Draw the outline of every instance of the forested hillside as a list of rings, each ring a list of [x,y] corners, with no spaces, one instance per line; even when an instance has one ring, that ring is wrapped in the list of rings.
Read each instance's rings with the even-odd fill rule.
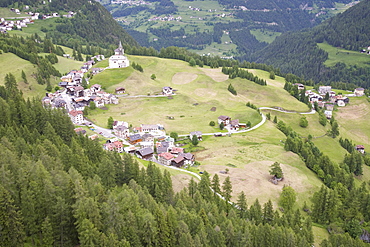
[[[293,73],[308,79],[312,79],[316,82],[322,82],[327,84],[335,82],[342,82],[349,83],[368,88],[370,85],[370,68],[366,66],[347,65],[343,63],[338,63],[332,67],[325,66],[324,63],[328,58],[328,54],[317,46],[317,43],[326,42],[335,47],[342,47],[349,50],[359,51],[370,46],[369,39],[370,28],[368,24],[370,20],[370,0],[365,0],[339,15],[328,20],[311,30],[284,34],[279,37],[272,43],[264,49],[254,54],[254,60],[258,62],[266,63],[280,68],[285,73]]]
[[[342,0],[334,1],[330,0],[320,1],[313,0],[309,1],[292,0],[274,1],[269,0],[257,1],[232,0],[206,1],[191,1],[173,0],[161,1],[152,0],[135,4],[127,2],[117,3],[119,2],[100,1],[120,23],[142,46],[152,46],[158,50],[163,47],[178,46],[199,51],[208,51],[207,48],[212,47],[218,48],[225,54],[240,56],[244,55],[248,56],[252,53],[263,48],[266,44],[261,39],[257,39],[249,32],[253,30],[267,31],[279,33],[313,27],[333,15],[338,11],[337,7],[341,4],[342,8],[349,8],[344,5],[353,1],[349,0]],[[233,43],[237,45],[237,50],[232,47],[225,51],[222,43],[227,44]],[[165,30],[170,38],[158,34],[157,30]],[[181,35],[175,35],[177,31],[181,31]],[[220,28],[225,34],[222,41],[223,32],[219,32]]]
[[[54,43],[71,47],[71,48],[76,46],[76,44],[93,45],[98,45],[105,48],[109,47],[109,45],[117,45],[121,40],[124,45],[137,46],[138,44],[112,17],[108,11],[101,5],[95,1],[81,0],[66,0],[46,2],[46,6],[40,3],[44,1],[16,1],[0,0],[0,6],[6,7],[15,6],[22,6],[27,4],[31,6],[31,10],[40,12],[42,14],[49,14],[54,12],[63,13],[70,11],[76,12],[76,15],[72,18],[60,18],[56,21],[57,23],[56,27],[45,29],[47,33],[48,38],[52,38]]]
[[[0,86],[0,107],[2,114],[0,121],[0,171],[0,246],[20,246],[26,243],[30,246],[153,246],[292,246],[312,246],[313,238],[311,218],[302,214],[300,210],[294,211],[287,207],[284,213],[274,210],[270,201],[263,205],[258,202],[248,202],[243,193],[237,197],[237,207],[232,206],[213,193],[210,187],[221,192],[228,201],[233,188],[227,178],[221,187],[215,176],[212,180],[206,172],[199,183],[191,180],[189,188],[175,194],[172,189],[169,172],[162,173],[156,166],[149,164],[147,168],[140,168],[137,162],[129,155],[121,156],[117,153],[104,151],[98,141],[93,141],[84,136],[75,134],[69,118],[62,110],[44,109],[39,100],[24,100],[11,73],[5,77],[5,86]],[[347,234],[333,234],[322,246],[366,246],[361,240],[352,238]],[[326,214],[320,220],[334,220],[336,215],[329,215],[334,205],[328,202],[327,206],[320,207],[315,215]],[[317,194],[317,204],[339,196],[323,189],[323,195]],[[354,219],[346,229],[353,236],[358,233],[358,223]],[[368,191],[362,187],[363,202],[368,202]],[[345,199],[347,188],[341,187],[340,194]],[[354,205],[349,205],[353,212],[358,212]],[[361,213],[357,213],[353,218],[362,217]],[[362,204],[362,210],[366,210],[366,204]]]

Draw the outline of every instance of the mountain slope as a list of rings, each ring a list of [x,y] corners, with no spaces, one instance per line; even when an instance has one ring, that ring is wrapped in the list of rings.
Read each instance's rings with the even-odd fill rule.
[[[366,64],[363,66],[349,66],[343,63],[338,63],[331,67],[324,66],[324,62],[328,59],[328,54],[317,46],[317,43],[326,42],[334,46],[353,50],[357,50],[368,46],[370,29],[367,24],[370,20],[370,0],[364,0],[348,10],[310,30],[298,32],[286,33],[277,38],[276,40],[264,49],[254,54],[254,61],[271,65],[278,67],[285,73],[293,73],[302,76],[307,79],[312,79],[318,82],[330,83],[333,82],[340,82],[353,83],[365,87],[369,87],[370,83],[369,77],[370,73],[370,69]]]

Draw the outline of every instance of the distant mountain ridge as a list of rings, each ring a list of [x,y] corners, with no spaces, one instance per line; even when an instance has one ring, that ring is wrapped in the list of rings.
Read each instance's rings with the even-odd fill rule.
[[[106,48],[110,45],[117,45],[121,40],[124,45],[138,46],[138,43],[114,20],[109,12],[98,2],[86,0],[64,0],[45,2],[48,4],[40,4],[45,1],[38,1],[22,0],[18,1],[0,0],[0,6],[5,7],[16,6],[21,8],[25,5],[30,5],[30,11],[32,11],[44,13],[73,11],[77,13],[73,18],[60,18],[56,26],[55,30],[47,32],[48,38],[53,38],[55,43],[67,45],[77,41],[83,44],[99,45]]]
[[[370,0],[364,0],[342,13],[337,15],[314,28],[308,30],[297,32],[291,32],[283,34],[262,50],[253,54],[253,59],[255,62],[264,63],[280,68],[283,73],[293,73],[308,79],[312,79],[316,82],[322,82],[327,84],[333,82],[339,82],[352,83],[366,87],[370,87],[370,68],[365,67],[351,66],[341,63],[336,64],[334,67],[328,67],[323,64],[328,58],[328,53],[317,46],[317,43],[321,43],[326,42],[335,47],[339,47],[351,50],[358,51],[363,48],[370,46],[370,27],[368,24],[370,21]]]

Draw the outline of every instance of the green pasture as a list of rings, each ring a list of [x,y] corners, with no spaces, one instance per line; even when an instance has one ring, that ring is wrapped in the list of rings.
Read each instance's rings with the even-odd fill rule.
[[[272,43],[275,39],[277,37],[282,33],[278,32],[277,32],[266,30],[259,29],[255,29],[250,31],[255,37],[257,40],[261,42]]]
[[[329,232],[325,228],[317,226],[318,225],[313,225],[312,228],[313,233],[314,237],[314,240],[315,246],[320,246],[321,242],[325,239],[328,239],[329,237]]]
[[[10,9],[8,8],[0,8],[0,17],[5,18],[5,19],[8,18],[19,18],[29,16],[25,14],[24,13],[18,14],[17,14],[14,12],[10,11]]]
[[[327,66],[333,66],[338,63],[344,63],[348,65],[367,66],[369,66],[370,61],[370,57],[367,54],[361,53],[358,51],[352,51],[334,47],[326,43],[317,43],[318,47],[326,51],[329,55],[328,60],[323,63]]]
[[[34,24],[28,24],[27,27],[23,28],[21,29],[23,30],[13,30],[9,32],[11,34],[21,36],[29,36],[29,35],[37,33],[41,38],[44,38],[46,35],[46,33],[41,31],[42,28],[47,28],[45,29],[51,30],[55,29],[56,24],[55,22],[57,18],[49,18],[51,19],[40,20],[36,20],[35,19]]]
[[[273,123],[268,122],[256,130],[240,134],[235,134],[230,137],[212,137],[198,144],[206,149],[195,154],[196,158],[202,165],[198,169],[208,171],[211,175],[218,174],[222,182],[229,175],[233,184],[233,200],[236,200],[237,196],[241,191],[245,192],[248,199],[248,203],[252,204],[257,197],[262,204],[270,198],[276,206],[283,186],[284,184],[292,186],[297,193],[297,206],[303,206],[305,200],[309,203],[309,199],[313,194],[322,184],[315,174],[307,168],[298,155],[284,151],[283,142],[286,136],[276,129]],[[281,163],[285,178],[281,183],[275,185],[268,181],[270,177],[269,172],[269,166],[277,161]],[[229,168],[229,174],[223,174],[219,172],[224,170]]]

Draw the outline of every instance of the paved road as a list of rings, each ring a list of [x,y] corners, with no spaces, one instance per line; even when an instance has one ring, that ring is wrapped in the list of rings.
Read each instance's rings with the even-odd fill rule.
[[[261,107],[258,109],[263,110],[270,110],[277,111],[285,113],[292,113],[307,114],[315,114],[316,112],[313,108],[312,110],[308,112],[304,112],[290,111],[286,110],[282,108],[278,108],[266,107]]]

